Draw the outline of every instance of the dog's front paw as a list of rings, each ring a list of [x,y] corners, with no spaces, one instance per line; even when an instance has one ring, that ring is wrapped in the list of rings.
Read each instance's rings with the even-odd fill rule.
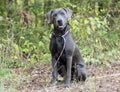
[[[57,81],[55,80],[51,80],[51,85],[54,86],[56,85]]]
[[[70,86],[70,82],[66,82],[65,87],[65,88],[69,88]]]
[[[70,86],[70,84],[65,84],[65,88],[69,88]]]

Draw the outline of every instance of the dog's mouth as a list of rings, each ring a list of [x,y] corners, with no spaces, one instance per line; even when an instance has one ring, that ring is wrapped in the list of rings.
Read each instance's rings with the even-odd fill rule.
[[[59,29],[63,29],[65,27],[63,25],[59,25],[57,26]]]
[[[57,28],[60,29],[64,29],[64,25],[62,21],[63,20],[58,20],[57,23]]]
[[[60,22],[57,26],[58,29],[64,29],[64,25],[61,23]]]

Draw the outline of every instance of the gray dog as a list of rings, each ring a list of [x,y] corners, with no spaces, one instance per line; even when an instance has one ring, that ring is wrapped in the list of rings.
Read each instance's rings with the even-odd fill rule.
[[[74,76],[75,75],[77,81],[80,80],[85,81],[86,79],[86,69],[83,58],[82,57],[80,53],[78,48],[73,40],[73,39],[69,30],[70,30],[69,23],[68,25],[68,20],[71,18],[72,14],[72,10],[65,8],[58,8],[50,11],[45,15],[47,19],[48,23],[53,24],[54,26],[54,27],[50,42],[50,50],[52,58],[52,62],[53,70],[52,74],[53,78],[51,82],[53,83],[51,84],[55,84],[57,79],[57,74],[59,73],[63,78],[64,76],[65,83],[65,87],[69,87],[70,85],[70,83]]]

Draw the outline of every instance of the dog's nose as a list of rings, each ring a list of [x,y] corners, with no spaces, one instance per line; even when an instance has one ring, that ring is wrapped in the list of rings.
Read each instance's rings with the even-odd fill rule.
[[[62,26],[62,20],[59,20],[57,21],[60,26]]]
[[[63,20],[58,20],[58,23],[61,23],[62,21]]]

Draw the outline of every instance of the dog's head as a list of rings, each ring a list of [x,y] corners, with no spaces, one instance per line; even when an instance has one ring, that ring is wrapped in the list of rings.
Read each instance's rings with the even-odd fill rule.
[[[72,10],[65,8],[56,8],[58,9],[51,10],[46,14],[45,15],[46,19],[47,18],[48,23],[53,24],[54,24],[54,27],[58,29],[62,29],[61,30],[65,28],[67,24],[69,19],[71,18],[72,14]]]

